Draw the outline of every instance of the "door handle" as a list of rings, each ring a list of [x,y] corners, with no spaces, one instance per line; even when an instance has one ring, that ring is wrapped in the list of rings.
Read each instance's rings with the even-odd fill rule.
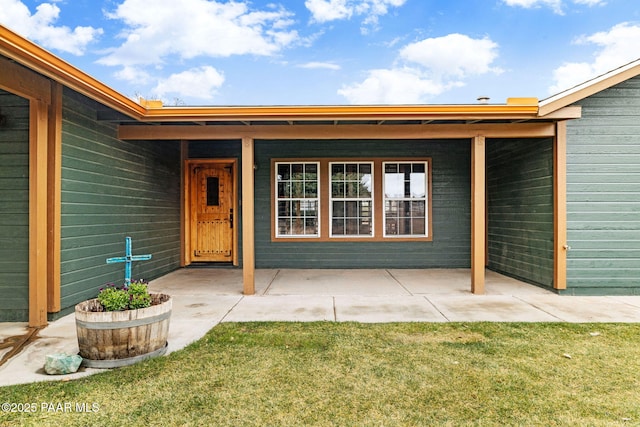
[[[230,223],[230,228],[233,228],[233,209],[230,209],[229,219]]]

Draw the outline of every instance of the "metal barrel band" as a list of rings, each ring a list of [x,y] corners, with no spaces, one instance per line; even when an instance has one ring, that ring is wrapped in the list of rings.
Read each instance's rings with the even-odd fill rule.
[[[83,358],[82,366],[90,368],[107,369],[126,366],[134,364],[144,360],[163,355],[167,352],[168,345],[167,341],[164,346],[154,351],[144,354],[132,357],[120,359],[98,360]]]
[[[120,329],[141,326],[162,321],[162,320],[169,319],[171,314],[171,310],[151,317],[130,320],[122,321],[94,322],[87,322],[76,319],[76,325],[86,329],[101,330]]]

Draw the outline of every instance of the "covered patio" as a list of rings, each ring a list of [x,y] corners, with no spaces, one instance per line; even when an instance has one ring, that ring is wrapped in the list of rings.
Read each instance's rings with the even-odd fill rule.
[[[263,269],[358,269],[385,268],[385,282],[370,280],[365,295],[377,297],[370,291],[393,284],[399,297],[423,295],[422,282],[404,281],[404,269],[464,269],[464,277],[453,278],[469,293],[492,295],[491,282],[484,279],[487,268],[560,292],[567,291],[566,168],[567,122],[582,117],[581,107],[565,104],[543,109],[537,98],[513,97],[500,104],[428,105],[220,106],[163,106],[160,101],[130,99],[5,28],[0,30],[3,97],[26,119],[18,142],[24,166],[13,174],[13,187],[30,189],[20,212],[9,214],[7,221],[24,223],[12,265],[21,265],[19,276],[2,278],[6,284],[0,308],[1,319],[28,320],[31,327],[39,327],[71,310],[75,304],[93,296],[96,288],[113,279],[118,270],[104,266],[104,260],[119,254],[123,236],[133,237],[137,253],[153,254],[153,260],[134,273],[139,277],[155,277],[192,264],[216,262],[240,268],[242,295],[279,293],[282,271],[262,284]],[[333,281],[326,287],[328,293],[345,290]]]
[[[171,294],[174,298],[173,312],[189,322],[178,326],[179,319],[172,318],[172,329],[189,329],[191,334],[199,329],[202,334],[219,322],[270,321],[351,321],[368,323],[399,322],[473,322],[477,321],[510,322],[640,322],[640,296],[566,297],[540,287],[525,283],[489,270],[485,270],[485,294],[475,295],[469,290],[470,269],[255,269],[256,294],[249,296],[243,294],[243,270],[236,268],[182,268],[150,282],[152,290]],[[182,345],[188,334],[169,345]]]
[[[464,296],[470,295],[470,269],[459,269],[255,269],[255,296],[363,296],[414,296],[431,295]],[[181,269],[152,281],[153,286],[162,288],[164,292],[179,291],[187,288],[205,290],[214,295],[227,295],[242,294],[242,268],[227,268],[203,266],[193,266]],[[510,295],[553,294],[548,290],[508,277],[490,270],[485,270],[485,295]]]

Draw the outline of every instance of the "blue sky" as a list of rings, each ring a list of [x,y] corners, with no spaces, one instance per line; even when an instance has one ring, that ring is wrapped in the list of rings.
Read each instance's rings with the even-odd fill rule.
[[[507,97],[546,97],[640,58],[640,2],[634,0],[257,0],[251,1],[193,0],[0,0],[0,23],[35,42],[130,98],[162,99],[166,105],[297,105],[360,104],[474,104],[478,96],[489,96],[492,103],[504,103]]]

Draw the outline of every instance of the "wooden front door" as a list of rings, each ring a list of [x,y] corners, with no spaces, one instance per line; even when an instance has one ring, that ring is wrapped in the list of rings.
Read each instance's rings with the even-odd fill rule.
[[[233,262],[233,229],[234,223],[233,200],[233,163],[203,163],[201,164],[192,164],[190,169],[191,177],[191,223],[190,232],[191,236],[192,262]]]

